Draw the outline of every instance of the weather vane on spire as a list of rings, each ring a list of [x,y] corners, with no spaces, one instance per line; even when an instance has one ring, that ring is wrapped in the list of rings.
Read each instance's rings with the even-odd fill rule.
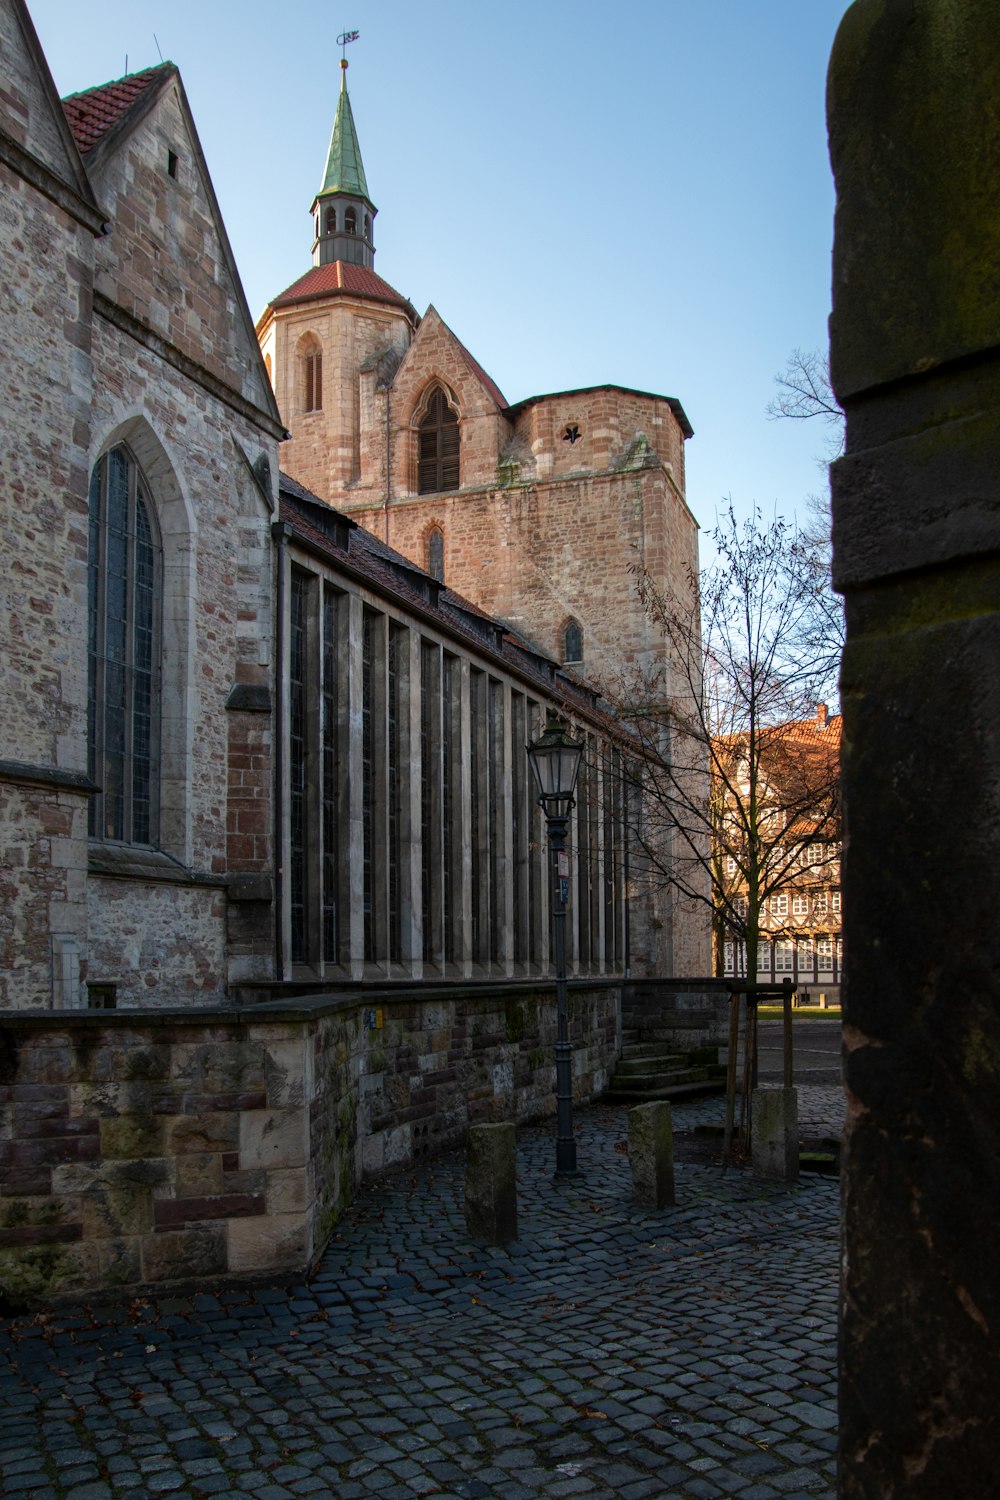
[[[342,57],[340,66],[343,70],[347,70],[348,64],[346,57],[346,45],[359,39],[360,33],[357,29],[352,31],[346,31],[337,37],[337,42],[342,48]]]

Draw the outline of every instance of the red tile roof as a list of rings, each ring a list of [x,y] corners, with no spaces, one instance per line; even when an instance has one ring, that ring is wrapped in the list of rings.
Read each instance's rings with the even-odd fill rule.
[[[81,154],[85,157],[98,146],[111,129],[118,125],[147,92],[171,72],[176,71],[174,64],[167,62],[159,65],[71,96],[62,101],[64,113]]]
[[[314,267],[273,300],[272,307],[281,307],[339,294],[359,296],[399,306],[417,317],[413,305],[373,271],[362,265],[337,261]]]

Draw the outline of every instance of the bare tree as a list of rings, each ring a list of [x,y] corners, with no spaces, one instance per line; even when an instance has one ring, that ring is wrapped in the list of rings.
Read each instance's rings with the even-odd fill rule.
[[[827,356],[820,352],[796,349],[792,353],[784,370],[775,377],[778,393],[765,409],[771,419],[818,420],[827,427],[825,462],[830,462],[844,451],[844,423],[843,412],[833,392]]]
[[[843,604],[831,587],[830,505],[828,493],[808,496],[805,517],[798,530],[794,541],[800,586],[810,594],[811,608],[805,654],[822,663],[823,693],[828,698],[834,697],[845,633]],[[844,416],[832,389],[827,356],[819,351],[793,350],[784,370],[775,377],[778,393],[765,410],[771,419],[816,420],[826,428],[823,454],[819,461],[824,469],[844,452]]]
[[[665,637],[670,675],[634,680],[619,692],[620,708],[633,727],[637,749],[630,769],[638,794],[631,804],[641,811],[634,833],[653,877],[674,888],[683,901],[707,903],[712,913],[718,973],[722,971],[721,946],[728,935],[745,945],[748,975],[755,976],[764,915],[773,896],[800,879],[807,850],[822,848],[824,860],[837,855],[839,763],[828,742],[807,727],[816,724],[817,693],[826,683],[831,652],[815,591],[803,582],[803,555],[809,555],[799,530],[779,517],[764,525],[760,513],[740,523],[731,503],[711,534],[718,560],[701,578],[691,577],[682,598],[662,592],[642,568],[635,569],[640,595],[651,620]]]

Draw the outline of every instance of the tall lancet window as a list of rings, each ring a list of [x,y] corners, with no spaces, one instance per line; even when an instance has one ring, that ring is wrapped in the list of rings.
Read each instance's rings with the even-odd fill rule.
[[[320,412],[323,408],[323,366],[321,346],[315,335],[306,335],[297,347],[301,374],[302,409],[305,413]]]
[[[444,582],[444,536],[440,528],[434,527],[428,535],[427,548],[427,570],[431,576],[440,582]]]
[[[159,623],[161,584],[161,555],[154,516],[146,485],[133,456],[121,445],[101,458],[91,478],[89,509],[88,624],[88,774],[101,790],[90,801],[90,836],[97,839],[150,846],[157,842],[159,802]]]
[[[419,429],[418,492],[422,494],[459,489],[460,481],[460,432],[457,414],[449,405],[442,389],[438,386],[432,394]]]

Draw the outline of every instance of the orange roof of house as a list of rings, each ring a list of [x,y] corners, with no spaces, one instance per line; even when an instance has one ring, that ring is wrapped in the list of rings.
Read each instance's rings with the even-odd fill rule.
[[[339,294],[359,296],[399,306],[417,317],[412,304],[372,270],[361,265],[338,260],[312,268],[272,301],[271,307],[281,307]]]
[[[97,147],[111,130],[121,122],[154,85],[176,70],[173,63],[167,62],[145,70],[68,97],[62,101],[64,113],[81,155],[85,157]]]

